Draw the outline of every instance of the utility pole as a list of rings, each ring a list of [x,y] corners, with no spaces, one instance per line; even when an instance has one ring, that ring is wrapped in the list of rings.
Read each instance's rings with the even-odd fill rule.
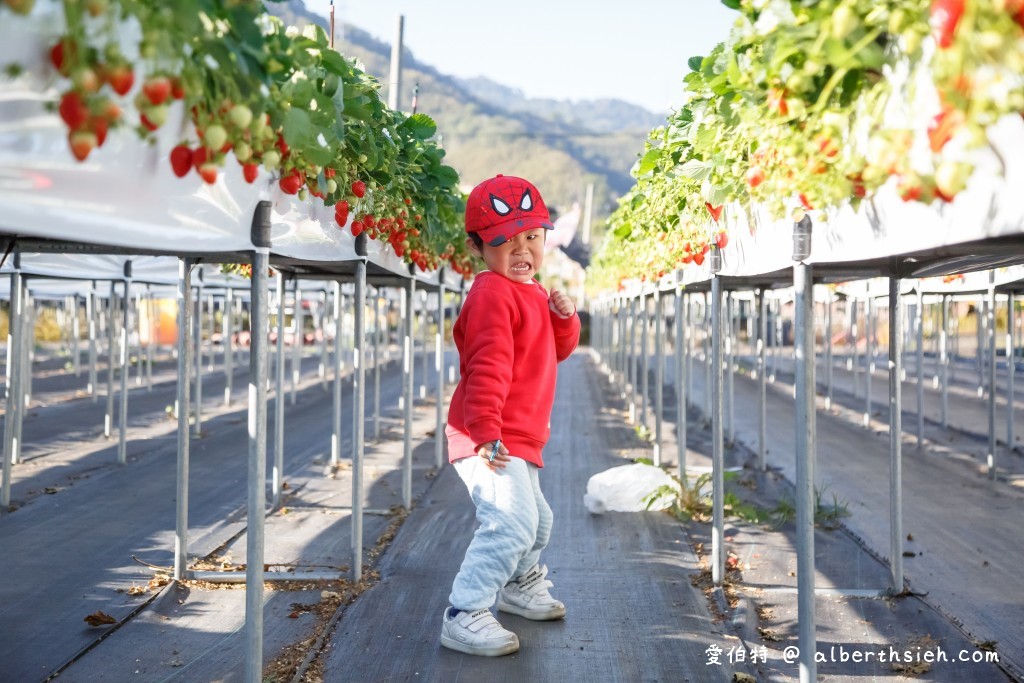
[[[593,183],[588,183],[586,190],[585,198],[583,224],[582,241],[584,245],[590,245],[590,237],[592,220],[594,187]]]
[[[401,88],[401,71],[402,67],[401,60],[403,41],[403,27],[404,19],[403,15],[398,15],[396,29],[395,38],[392,45],[390,68],[389,82],[388,105],[391,110],[397,111],[399,107]]]

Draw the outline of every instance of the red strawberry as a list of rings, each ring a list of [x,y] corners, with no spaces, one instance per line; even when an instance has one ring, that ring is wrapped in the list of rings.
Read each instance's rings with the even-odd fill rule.
[[[282,157],[287,156],[290,148],[285,141],[282,134],[279,133],[277,137],[277,141],[276,145],[280,152]]]
[[[113,66],[107,71],[106,76],[107,82],[116,93],[122,96],[126,95],[131,89],[134,83],[134,73],[130,66],[122,63]]]
[[[185,92],[180,78],[175,76],[170,79],[171,85],[171,95],[174,100],[179,100],[184,98]]]
[[[965,0],[932,0],[929,19],[932,35],[938,47],[943,49],[950,47],[959,22],[964,12]]]
[[[140,114],[140,123],[146,130],[150,131],[154,131],[160,126],[148,118],[146,114]]]
[[[67,67],[65,39],[61,39],[50,49],[50,61],[58,72],[65,76],[69,75],[69,71]],[[69,52],[72,50],[66,50]]]
[[[799,193],[799,199],[804,209],[808,210],[812,210],[813,208],[807,197],[804,193]]]
[[[719,220],[723,209],[722,205],[717,206],[713,206],[708,202],[706,202],[705,205],[709,213],[713,219],[717,223]]]
[[[247,183],[253,183],[256,179],[258,175],[259,167],[257,164],[251,163],[243,164],[243,176]]]
[[[335,205],[335,218],[340,227],[344,227],[347,222],[349,213],[349,203],[343,199]]]
[[[142,91],[153,105],[161,105],[170,97],[172,88],[170,80],[165,76],[156,76],[146,80],[142,87]]]
[[[200,167],[206,163],[212,156],[205,147],[197,147],[192,153],[192,160],[193,166],[198,173],[200,168]]]
[[[216,182],[218,173],[218,168],[216,164],[208,162],[201,165],[198,170],[199,174],[205,182],[212,185]]]
[[[692,258],[694,263],[699,266],[703,264],[704,258],[704,254],[701,252],[697,252],[699,253],[694,254]]]
[[[71,130],[79,129],[84,125],[88,118],[88,110],[81,96],[78,92],[72,90],[63,95],[58,109],[61,117]]]
[[[290,194],[297,194],[303,183],[301,175],[296,172],[284,176],[280,179],[279,184],[283,192]]]
[[[364,197],[367,189],[365,182],[361,180],[357,180],[352,183],[351,188],[352,193],[358,198]]]
[[[927,130],[931,150],[935,153],[939,152],[945,145],[963,126],[965,122],[965,117],[963,111],[948,105],[934,117]]]
[[[121,119],[122,112],[119,106],[111,100],[106,100],[103,104],[101,110],[101,114],[109,123],[113,123]]]
[[[351,227],[351,231],[353,236],[357,237],[361,234],[364,229],[364,225],[361,221],[357,220],[352,223]]]
[[[88,127],[97,137],[97,146],[103,146],[107,136],[109,124],[107,119],[102,116],[91,116],[88,121]]]
[[[726,232],[722,230],[716,237],[715,242],[719,249],[723,249],[727,246],[728,242],[728,236]]]
[[[779,116],[784,117],[788,117],[788,106],[786,100],[786,91],[783,89],[773,88],[769,90],[768,97],[768,104],[770,109],[775,109]]]
[[[80,161],[85,160],[98,143],[97,136],[92,131],[74,131],[69,134],[69,143],[72,152],[76,159]]]
[[[756,165],[749,168],[746,177],[748,184],[751,188],[755,188],[765,181],[765,175],[763,169],[759,166]]]
[[[178,177],[184,177],[191,170],[193,163],[193,152],[186,144],[180,144],[172,149],[170,156],[170,161],[173,172]]]

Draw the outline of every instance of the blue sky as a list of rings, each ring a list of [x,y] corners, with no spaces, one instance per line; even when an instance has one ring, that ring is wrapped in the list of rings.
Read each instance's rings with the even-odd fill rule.
[[[609,97],[623,99],[662,114],[680,102],[688,57],[705,53],[726,38],[736,13],[722,6],[718,0],[524,0],[516,2],[491,2],[484,0],[335,0],[335,18],[358,26],[388,43],[392,42],[398,15],[404,15],[404,45],[419,59],[445,73],[462,77],[485,76],[499,83],[522,90],[526,96],[576,100]],[[305,0],[308,10],[328,16],[330,0]]]

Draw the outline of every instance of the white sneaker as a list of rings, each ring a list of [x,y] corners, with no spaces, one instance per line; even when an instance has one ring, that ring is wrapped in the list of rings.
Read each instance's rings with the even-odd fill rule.
[[[517,652],[519,648],[519,641],[516,634],[504,629],[488,608],[469,613],[464,611],[452,619],[449,606],[444,612],[440,643],[448,648],[468,654],[483,656],[499,656]]]
[[[552,582],[545,578],[548,571],[546,566],[535,565],[530,571],[503,587],[497,597],[497,606],[499,610],[537,621],[552,620],[563,618],[566,613],[565,605],[551,596],[547,590],[553,586]]]

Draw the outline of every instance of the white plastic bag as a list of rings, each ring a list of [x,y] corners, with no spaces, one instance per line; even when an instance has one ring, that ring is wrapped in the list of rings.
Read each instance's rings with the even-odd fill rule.
[[[644,500],[648,495],[666,485],[677,491],[678,486],[671,476],[658,467],[640,463],[614,467],[594,475],[589,479],[584,500],[585,505],[591,513],[598,514],[608,511],[634,512],[638,511],[667,509],[672,503],[674,495],[664,495],[655,500],[649,508]]]

